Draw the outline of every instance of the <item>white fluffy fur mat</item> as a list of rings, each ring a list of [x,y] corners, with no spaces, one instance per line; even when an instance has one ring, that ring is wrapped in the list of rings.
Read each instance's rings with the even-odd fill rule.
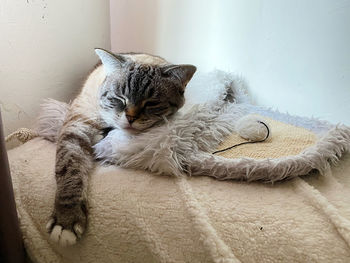
[[[252,158],[245,158],[229,159],[211,154],[231,133],[237,132],[251,140],[259,133],[259,126],[252,125],[258,121],[248,117],[249,113],[254,111],[254,106],[248,103],[248,98],[240,81],[233,75],[219,71],[195,78],[189,87],[190,93],[185,95],[190,99],[187,107],[165,124],[134,136],[127,134],[122,130],[113,130],[102,140],[94,146],[95,155],[104,162],[113,163],[120,167],[145,170],[158,174],[180,176],[184,174],[215,177],[220,180],[227,180],[231,179],[251,181],[262,181],[273,182],[308,174],[313,170],[318,170],[322,175],[329,169],[330,165],[335,164],[342,155],[350,149],[350,128],[344,125],[340,125],[330,129],[318,140],[314,146],[308,148],[296,155],[277,158],[268,158],[259,160]],[[54,142],[64,120],[68,105],[52,100],[47,100],[42,106],[41,114],[38,121],[37,132],[42,137]],[[210,94],[210,99],[195,100],[196,94]],[[231,103],[224,99],[227,93],[233,94],[236,103]],[[200,101],[200,104],[193,104]]]

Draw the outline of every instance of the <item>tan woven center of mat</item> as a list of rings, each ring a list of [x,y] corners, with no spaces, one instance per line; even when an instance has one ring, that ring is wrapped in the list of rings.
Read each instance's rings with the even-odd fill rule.
[[[316,140],[316,135],[310,131],[305,129],[284,123],[268,118],[262,116],[262,119],[266,120],[271,129],[270,138],[264,142],[249,144],[238,146],[224,152],[216,154],[228,158],[236,158],[247,157],[259,159],[266,158],[276,158],[286,156],[297,155],[305,149],[315,144]],[[217,150],[220,150],[245,141],[247,141],[234,132],[219,146]]]

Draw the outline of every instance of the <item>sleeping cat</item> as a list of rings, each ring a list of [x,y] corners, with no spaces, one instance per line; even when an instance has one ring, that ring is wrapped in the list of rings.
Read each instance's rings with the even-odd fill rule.
[[[125,54],[113,54],[102,49],[95,49],[102,63],[96,67],[87,79],[80,93],[72,103],[70,107],[57,141],[55,173],[57,185],[54,207],[51,218],[47,224],[51,239],[63,246],[75,244],[77,239],[81,237],[86,228],[88,211],[87,198],[88,177],[94,167],[93,146],[96,142],[96,138],[111,129],[122,129],[130,133],[140,133],[160,124],[166,117],[170,117],[184,105],[184,90],[197,68],[192,65],[174,65],[159,57],[151,55],[131,53]]]

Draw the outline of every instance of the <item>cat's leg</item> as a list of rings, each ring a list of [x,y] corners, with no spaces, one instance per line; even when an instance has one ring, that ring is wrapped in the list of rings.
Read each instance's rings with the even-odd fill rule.
[[[63,246],[74,244],[78,238],[80,238],[86,228],[87,220],[87,196],[88,178],[90,173],[94,166],[92,146],[93,142],[93,138],[98,131],[91,123],[79,121],[73,121],[65,124],[57,142],[56,159],[55,173],[57,185],[54,208],[52,215],[47,225],[47,229],[50,234],[51,239]]]

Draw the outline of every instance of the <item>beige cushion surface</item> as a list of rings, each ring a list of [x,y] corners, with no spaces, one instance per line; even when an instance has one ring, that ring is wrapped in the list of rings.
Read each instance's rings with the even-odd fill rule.
[[[114,167],[100,167],[91,175],[89,193],[89,208],[90,212],[88,230],[78,244],[67,248],[62,248],[50,242],[45,229],[53,204],[56,185],[54,177],[55,144],[39,139],[35,139],[8,152],[18,212],[27,251],[34,262],[350,262],[350,154],[346,155],[332,173],[324,177],[315,174],[275,184],[249,183],[233,181],[219,181],[205,177],[179,178],[156,176],[143,171],[127,170]]]

